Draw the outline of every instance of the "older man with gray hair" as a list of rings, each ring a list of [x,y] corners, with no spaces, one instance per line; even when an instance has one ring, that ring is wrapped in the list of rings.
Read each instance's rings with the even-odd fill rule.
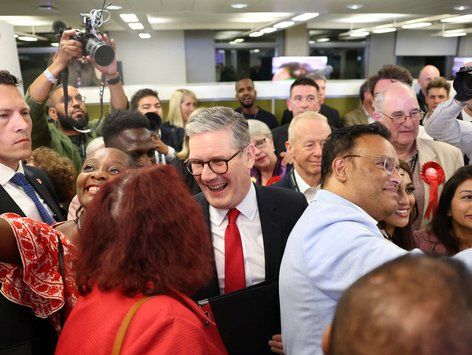
[[[275,186],[288,188],[303,193],[309,203],[314,199],[321,177],[321,163],[322,149],[325,141],[331,133],[331,129],[325,116],[316,112],[304,112],[294,117],[290,124],[288,131],[288,140],[286,144],[287,151],[293,159],[293,167]]]
[[[375,108],[373,115],[374,119],[388,128],[391,132],[390,141],[395,148],[398,158],[407,162],[413,172],[413,181],[415,188],[415,195],[420,214],[414,225],[414,230],[430,221],[435,211],[440,193],[444,183],[459,167],[463,166],[463,158],[460,150],[446,143],[425,139],[418,137],[419,123],[425,114],[420,109],[416,96],[412,88],[400,82],[394,82],[377,95],[374,102]]]
[[[187,169],[194,177],[202,191],[196,198],[200,204],[209,226],[214,250],[215,274],[209,285],[194,296],[196,300],[233,292],[264,281],[273,281],[277,279],[281,260],[288,235],[308,204],[302,194],[284,189],[268,188],[252,184],[250,171],[254,164],[256,151],[250,139],[247,120],[239,113],[227,107],[212,107],[203,109],[187,122],[186,133],[189,138],[189,156],[186,162]],[[274,351],[280,352],[282,348],[281,337],[277,334],[270,344]],[[263,347],[254,343],[254,354],[265,350],[268,339],[261,339]]]

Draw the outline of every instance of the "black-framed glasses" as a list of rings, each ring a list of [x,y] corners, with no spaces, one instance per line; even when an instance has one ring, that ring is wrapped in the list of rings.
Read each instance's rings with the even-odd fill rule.
[[[396,124],[400,124],[406,121],[406,120],[408,116],[413,121],[418,121],[418,122],[424,117],[425,113],[419,109],[415,109],[415,110],[410,111],[409,115],[403,112],[396,112],[391,116],[386,114],[382,112],[378,112],[381,114],[391,119],[392,122]]]
[[[377,156],[359,155],[349,154],[351,155],[347,155],[343,156],[343,159],[347,158],[351,158],[362,157],[370,159],[376,164],[382,164],[382,166],[385,171],[388,175],[391,175],[395,170],[399,171],[400,167],[398,163],[394,158],[382,156]]]
[[[83,96],[79,94],[74,97],[70,96],[69,95],[67,99],[68,105],[71,105],[74,98],[78,103],[85,103],[86,98]],[[62,97],[61,102],[62,103],[66,102],[65,101],[64,97]]]
[[[213,159],[208,161],[194,160],[188,160],[184,163],[186,167],[190,174],[194,176],[198,176],[202,174],[205,164],[207,164],[212,171],[217,174],[225,174],[228,170],[228,162],[235,158],[235,157],[244,150],[239,150],[233,155],[227,159]]]
[[[258,149],[262,149],[266,147],[267,143],[266,141],[267,137],[264,138],[260,140],[258,140],[254,142],[254,146]]]

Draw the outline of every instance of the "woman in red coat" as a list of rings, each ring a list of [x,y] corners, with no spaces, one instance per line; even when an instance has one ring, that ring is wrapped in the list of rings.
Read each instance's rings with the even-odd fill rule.
[[[207,284],[212,274],[212,251],[210,238],[199,206],[190,194],[176,171],[171,166],[157,166],[137,170],[124,175],[102,189],[88,209],[79,233],[77,244],[78,252],[77,283],[81,296],[66,322],[56,350],[56,354],[110,354],[117,337],[118,329],[124,325],[123,319],[136,302],[145,299],[126,328],[120,354],[226,354],[225,349],[217,332],[216,327],[187,296]]]

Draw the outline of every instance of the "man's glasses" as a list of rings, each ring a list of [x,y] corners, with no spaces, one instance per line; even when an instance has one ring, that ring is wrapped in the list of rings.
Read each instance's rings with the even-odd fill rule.
[[[228,170],[228,162],[235,158],[238,154],[242,152],[242,150],[238,150],[234,155],[227,159],[213,159],[208,161],[192,160],[188,160],[184,163],[186,167],[190,174],[194,176],[198,176],[202,174],[205,164],[207,164],[212,171],[217,174],[225,174]]]
[[[258,140],[254,142],[254,146],[258,149],[262,149],[266,147],[267,143],[266,141],[267,137],[264,138],[260,140]]]
[[[74,96],[76,97],[68,96],[67,102],[68,100],[68,105],[71,105],[73,100],[75,99],[76,102],[81,103],[85,103],[86,98],[83,96],[79,94],[80,95]],[[62,103],[66,102],[65,101],[64,97],[62,97],[61,102]]]
[[[410,117],[411,120],[414,121],[418,122],[424,117],[425,113],[418,109],[417,109],[410,111],[411,112],[407,115],[406,113],[402,112],[396,112],[391,116],[386,114],[382,112],[378,112],[381,114],[391,119],[392,122],[396,124],[401,124],[406,121],[407,117]]]
[[[397,161],[394,159],[390,157],[380,156],[375,157],[375,156],[360,155],[356,155],[350,154],[352,155],[347,155],[343,156],[343,159],[348,158],[353,158],[362,157],[367,158],[373,161],[377,166],[377,164],[382,166],[382,167],[388,175],[391,175],[395,170],[395,168],[398,172],[400,168]]]

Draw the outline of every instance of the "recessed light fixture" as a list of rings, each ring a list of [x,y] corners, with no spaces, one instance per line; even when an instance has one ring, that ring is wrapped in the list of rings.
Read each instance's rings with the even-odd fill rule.
[[[468,14],[468,15],[457,16],[443,19],[441,19],[441,22],[450,23],[464,23],[471,22],[472,20],[472,14]]]
[[[232,6],[230,7],[237,9],[242,9],[247,7],[249,5],[245,3],[235,3],[230,5]]]
[[[278,23],[272,26],[277,28],[279,29],[283,29],[291,26],[295,24],[294,23],[293,21],[283,21],[279,23]]]
[[[52,42],[50,45],[50,46],[55,47],[59,47],[59,43],[57,42]]]
[[[105,8],[108,10],[118,10],[122,9],[122,6],[118,5],[109,5],[109,6]]]
[[[355,31],[357,32],[352,32],[350,33],[350,37],[365,37],[369,35],[369,32],[367,31]]]
[[[244,41],[244,39],[242,38],[238,38],[234,39],[234,42],[237,43],[243,43]]]
[[[276,29],[278,28],[272,27],[267,27],[260,30],[260,32],[264,34],[272,33],[278,30]]]
[[[261,51],[258,49],[254,49],[250,51],[254,53],[258,53]]]
[[[18,36],[18,40],[24,41],[27,42],[34,42],[38,41],[38,38],[31,36]]]
[[[352,4],[345,6],[349,9],[353,10],[357,10],[363,7],[365,5],[359,4]]]
[[[428,27],[432,25],[432,23],[430,22],[417,22],[415,23],[409,24],[401,26],[404,29],[412,29]]]
[[[124,22],[128,23],[133,22],[139,22],[139,20],[137,16],[134,14],[131,13],[127,14],[120,14],[120,16]]]
[[[253,32],[249,34],[249,37],[253,37],[253,38],[262,36],[264,33],[260,31],[255,31],[257,32]]]
[[[313,40],[309,40],[309,42],[307,43],[311,44],[315,44],[315,41]]]
[[[396,30],[396,28],[392,27],[388,27],[384,28],[376,29],[372,30],[372,32],[377,34],[386,33],[395,32]]]
[[[140,30],[144,29],[144,27],[142,23],[138,22],[131,22],[133,23],[128,23],[128,25],[131,29],[136,30]]]
[[[330,40],[330,38],[326,37],[322,37],[324,38],[318,38],[316,41],[320,43],[329,42]]]
[[[19,35],[15,33],[14,36],[15,39],[19,37]]]
[[[151,38],[151,34],[147,33],[139,33],[139,37],[142,39],[149,39]]]
[[[320,13],[303,13],[303,14],[296,16],[291,19],[294,21],[307,21],[320,15],[318,14]]]
[[[229,44],[231,45],[233,45],[238,44],[234,41],[230,41]]]
[[[441,35],[444,37],[460,37],[465,36],[468,34],[465,32],[445,32]]]
[[[461,6],[454,6],[453,9],[457,11],[463,11],[469,9],[469,6],[459,5]]]

